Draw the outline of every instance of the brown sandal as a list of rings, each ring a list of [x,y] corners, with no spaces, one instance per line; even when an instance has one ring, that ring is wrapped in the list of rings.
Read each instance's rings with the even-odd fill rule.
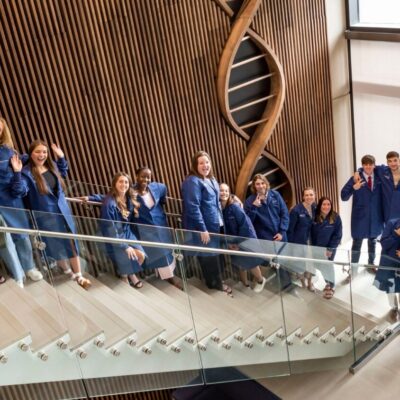
[[[86,278],[82,277],[84,276],[80,276],[76,278],[76,282],[79,283],[77,284],[86,290],[88,290],[92,284],[90,280]]]

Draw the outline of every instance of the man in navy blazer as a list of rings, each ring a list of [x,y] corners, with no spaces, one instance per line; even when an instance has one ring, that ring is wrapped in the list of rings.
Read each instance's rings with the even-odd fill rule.
[[[356,264],[359,262],[362,243],[364,239],[368,239],[368,264],[373,265],[375,260],[377,237],[382,234],[383,226],[382,185],[382,183],[377,174],[374,173],[375,169],[375,157],[371,155],[364,155],[361,160],[362,167],[359,172],[360,179],[355,183],[352,176],[344,186],[341,191],[341,200],[346,201],[353,197],[351,220],[351,233],[353,241],[351,251],[351,263]],[[352,273],[354,277],[358,271],[357,265],[352,265]]]

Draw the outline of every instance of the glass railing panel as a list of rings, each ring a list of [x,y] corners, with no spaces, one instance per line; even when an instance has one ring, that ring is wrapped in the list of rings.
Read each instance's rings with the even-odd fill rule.
[[[348,269],[350,263],[348,251],[342,250],[300,245],[288,243],[282,249],[277,258],[280,268],[290,273],[294,282],[297,286],[295,290],[282,293],[283,308],[285,317],[286,331],[291,372],[298,373],[327,369],[348,368],[354,361],[353,332],[353,318],[351,304],[350,286],[341,285],[341,279],[342,271]]]
[[[79,398],[85,395],[80,367],[74,354],[69,350],[72,339],[62,301],[52,286],[51,267],[41,253],[41,239],[34,229],[26,230],[34,225],[29,212],[21,209],[0,208],[0,257],[6,269],[0,274],[8,279],[0,287],[0,345],[0,396],[3,391],[12,390],[9,386],[34,385],[39,387],[55,399]],[[24,228],[22,232],[14,230]]]
[[[358,261],[352,264],[352,273],[350,282],[352,294],[353,308],[355,316],[363,316],[370,323],[364,324],[359,322],[355,319],[355,327],[357,334],[355,338],[355,351],[356,361],[359,361],[380,343],[391,335],[393,331],[397,330],[399,324],[398,301],[398,294],[395,293],[400,291],[400,276],[398,272],[400,269],[400,258],[396,256],[394,251],[390,254],[381,254],[381,245],[378,243],[375,263],[371,263],[373,260],[371,253],[365,252],[353,253],[353,261]]]
[[[208,239],[199,232],[180,230],[176,230],[179,244],[190,246],[199,246],[198,251],[184,250],[182,263],[186,276],[187,292],[190,298],[205,379],[206,383],[215,383],[284,375],[289,373],[288,357],[285,339],[285,331],[280,294],[281,287],[290,284],[281,273],[270,266],[279,247],[274,244],[253,239],[211,234]],[[231,250],[237,251],[235,255],[226,254]]]
[[[41,232],[41,238],[47,245],[44,251],[47,259],[55,260],[59,267],[52,270],[54,285],[60,296],[80,311],[83,318],[90,323],[92,334],[91,339],[84,338],[75,352],[78,358],[89,396],[97,396],[171,388],[202,383],[200,361],[191,311],[187,295],[180,288],[184,287],[183,275],[175,261],[173,250],[176,245],[173,229],[74,216],[72,220],[74,226],[68,225],[63,231],[77,232],[69,238],[50,238],[51,233]],[[60,226],[59,221],[63,216],[56,214],[33,212],[38,227]],[[59,262],[72,257],[67,263],[72,267],[80,266],[83,277],[91,283],[90,287],[83,288],[88,285],[77,278],[73,281],[63,273],[64,266]],[[143,244],[126,241],[140,239]],[[53,252],[57,248],[63,248],[63,253]]]

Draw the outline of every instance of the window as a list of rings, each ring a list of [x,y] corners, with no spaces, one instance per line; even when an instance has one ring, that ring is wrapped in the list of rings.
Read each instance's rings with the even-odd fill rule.
[[[349,5],[350,23],[351,27],[381,28],[396,29],[400,29],[400,0],[348,0]]]
[[[396,25],[400,27],[400,0],[359,0],[359,23],[363,25],[380,25],[378,26]]]

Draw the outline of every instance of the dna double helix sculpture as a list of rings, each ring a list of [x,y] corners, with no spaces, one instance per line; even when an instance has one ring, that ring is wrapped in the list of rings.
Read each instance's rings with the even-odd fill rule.
[[[272,134],[281,112],[285,97],[285,81],[282,67],[273,50],[260,35],[250,28],[253,19],[260,5],[261,0],[214,0],[232,20],[232,27],[221,56],[217,76],[217,91],[219,106],[224,118],[234,131],[249,142],[246,154],[237,178],[235,192],[242,200],[248,191],[249,182],[254,174],[261,173],[268,177],[272,188],[283,192],[284,198],[289,204],[293,204],[293,184],[288,172],[279,160],[265,150],[266,145]]]

